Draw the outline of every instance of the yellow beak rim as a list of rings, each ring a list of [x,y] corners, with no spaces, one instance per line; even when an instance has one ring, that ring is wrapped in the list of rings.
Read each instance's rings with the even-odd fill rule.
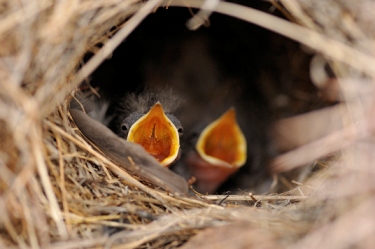
[[[236,120],[236,113],[234,108],[231,108],[220,117],[208,125],[201,133],[196,144],[196,149],[199,155],[207,162],[213,165],[232,168],[238,168],[244,165],[247,159],[247,144],[246,139]]]
[[[179,154],[180,142],[178,130],[172,122],[166,115],[160,102],[158,102],[150,109],[151,110],[139,119],[130,127],[127,140],[131,142],[137,143],[144,147],[146,151],[156,158],[162,166],[168,166],[176,160]]]

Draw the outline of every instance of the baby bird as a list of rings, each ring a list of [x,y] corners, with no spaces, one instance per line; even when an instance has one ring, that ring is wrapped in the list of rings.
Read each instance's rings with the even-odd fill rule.
[[[181,177],[165,167],[161,167],[157,160],[146,152],[144,148],[138,144],[126,141],[115,134],[103,124],[103,117],[96,115],[101,108],[97,109],[101,105],[89,94],[84,94],[78,93],[72,100],[69,107],[70,113],[75,123],[83,135],[89,140],[103,153],[110,159],[130,172],[137,175],[159,187],[163,188],[169,192],[178,195],[185,195],[188,191],[188,183]],[[99,118],[98,120],[92,119],[88,114]]]
[[[244,165],[247,159],[247,143],[244,135],[236,120],[236,113],[234,108],[231,108],[223,114],[223,115],[206,126],[200,134],[195,146],[195,151],[191,151],[187,156],[186,163],[189,168],[191,173],[197,180],[195,187],[198,191],[209,193],[212,193],[231,175]]]
[[[183,129],[178,119],[172,113],[178,108],[178,98],[169,90],[155,92],[145,91],[137,95],[133,93],[127,95],[121,100],[118,110],[118,116],[115,121],[115,130],[116,134],[130,142],[140,144],[146,151],[157,159],[161,165],[168,167],[179,158],[180,152],[180,136],[182,135]]]

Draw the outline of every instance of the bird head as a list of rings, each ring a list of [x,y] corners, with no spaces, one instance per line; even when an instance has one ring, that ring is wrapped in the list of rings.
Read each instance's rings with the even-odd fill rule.
[[[171,115],[165,113],[159,100],[157,103],[153,105],[149,111],[145,114],[138,112],[133,113],[126,117],[121,124],[121,131],[129,142],[137,143],[144,147],[147,152],[153,156],[164,166],[168,166],[178,158],[180,150],[180,136],[182,133],[182,127],[178,119]]]
[[[197,189],[203,192],[213,193],[227,178],[245,164],[247,157],[247,144],[246,139],[236,120],[236,113],[234,108],[231,108],[223,114],[223,115],[206,126],[200,134],[195,147],[197,152],[190,153],[187,159],[191,172],[197,179]]]

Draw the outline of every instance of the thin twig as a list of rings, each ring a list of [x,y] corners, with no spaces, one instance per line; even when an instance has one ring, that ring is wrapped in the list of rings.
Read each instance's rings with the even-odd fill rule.
[[[67,196],[65,184],[65,170],[62,152],[61,141],[61,137],[56,131],[56,137],[57,147],[59,155],[60,180],[61,196],[62,201],[63,211],[65,215],[65,221],[68,233],[69,235],[71,232],[71,223],[69,213],[69,209],[67,200]]]
[[[200,198],[211,201],[216,201],[226,199],[224,200],[231,201],[278,201],[282,200],[299,201],[304,200],[310,198],[306,196],[295,196],[269,195],[206,195],[204,196],[200,196]]]
[[[62,217],[62,213],[59,206],[55,193],[54,193],[50,179],[48,175],[47,166],[44,160],[44,156],[42,153],[43,149],[39,146],[43,144],[42,141],[35,141],[35,145],[33,147],[33,152],[36,162],[35,161],[39,173],[44,190],[49,201],[52,220],[53,219],[55,222],[58,230],[60,234],[61,238],[68,239],[68,234],[67,229]],[[38,132],[36,127],[32,129],[34,138],[39,138],[42,136]]]

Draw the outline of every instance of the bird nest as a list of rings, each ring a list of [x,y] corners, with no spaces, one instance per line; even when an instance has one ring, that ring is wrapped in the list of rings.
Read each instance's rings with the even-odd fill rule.
[[[375,78],[375,60],[373,48],[375,34],[373,1],[318,0],[283,0],[270,2],[285,18],[227,2],[207,1],[114,0],[50,1],[40,0],[24,1],[2,0],[0,7],[1,54],[0,69],[1,80],[0,101],[1,142],[0,147],[0,208],[2,215],[0,219],[0,248],[171,248],[175,247],[192,248],[207,246],[218,248],[229,247],[234,248],[253,247],[276,248],[320,248],[371,247],[375,246],[373,215],[375,206],[373,161],[374,157],[373,82]],[[310,165],[308,176],[302,183],[297,178],[278,178],[290,187],[287,192],[263,195],[252,194],[175,196],[131,174],[109,159],[85,139],[72,121],[69,111],[69,102],[74,92],[134,29],[145,17],[163,6],[189,8],[195,13],[201,6],[205,8],[187,23],[193,28],[200,25],[214,12],[240,19],[280,34],[301,44],[306,50],[313,51],[327,62],[334,73],[334,78],[319,78],[319,72],[311,71],[311,77],[316,80],[320,93],[338,104],[328,109],[276,122],[274,130],[285,135],[277,135],[279,146],[287,148],[287,152],[272,159],[269,167],[273,173],[285,172],[304,165]],[[324,127],[309,137],[304,136],[319,125]],[[292,145],[282,145],[286,137],[296,142]],[[282,133],[284,127],[293,127],[293,132]],[[94,54],[88,61],[84,58],[89,52]],[[306,174],[306,170],[301,170],[297,175]]]

